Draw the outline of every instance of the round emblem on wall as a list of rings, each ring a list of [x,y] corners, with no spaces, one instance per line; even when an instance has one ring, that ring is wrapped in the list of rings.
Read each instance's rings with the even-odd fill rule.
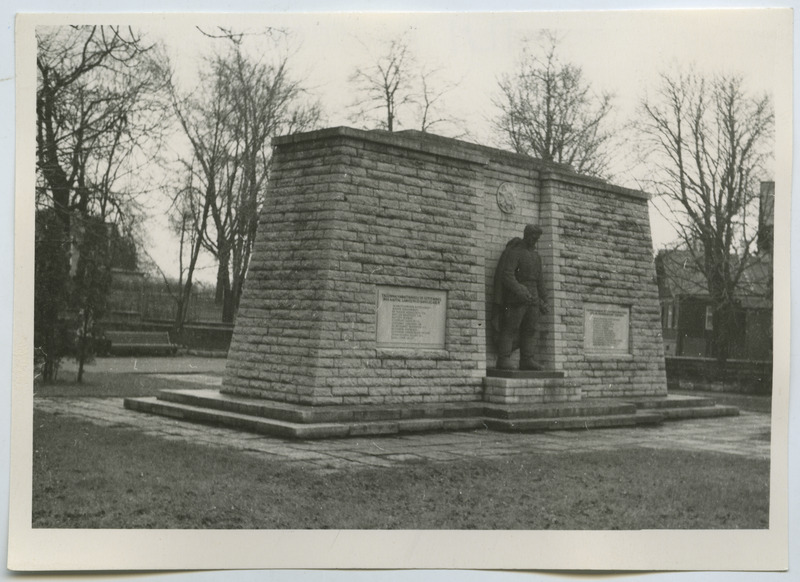
[[[517,209],[517,199],[518,195],[516,186],[514,184],[505,182],[499,186],[496,197],[498,206],[503,213],[511,214]]]

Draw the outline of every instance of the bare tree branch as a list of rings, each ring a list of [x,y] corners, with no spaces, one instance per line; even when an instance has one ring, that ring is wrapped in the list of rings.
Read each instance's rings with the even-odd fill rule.
[[[42,241],[40,248],[58,254],[40,264],[37,256],[37,277],[48,282],[47,293],[39,293],[34,326],[38,342],[48,345],[43,351],[56,358],[59,351],[55,339],[67,308],[83,314],[78,345],[79,379],[87,356],[87,335],[104,308],[105,295],[101,287],[110,282],[109,248],[100,239],[109,237],[111,225],[131,231],[138,218],[140,207],[137,198],[142,182],[139,175],[157,153],[167,114],[162,98],[165,80],[159,47],[144,44],[143,38],[131,29],[111,26],[59,26],[37,28],[36,158],[37,164],[37,209],[56,218],[55,223],[43,219],[39,224],[48,227],[45,234],[58,241],[58,246]],[[45,379],[52,379],[53,363],[45,362]],[[50,273],[43,272],[47,265],[53,268]]]
[[[559,39],[549,30],[541,34],[541,45],[534,49],[529,45],[525,47],[518,69],[514,74],[504,76],[499,80],[500,96],[494,101],[501,112],[495,122],[495,129],[501,139],[515,151],[549,161],[571,165],[578,172],[603,177],[608,169],[608,146],[612,135],[606,126],[612,107],[612,97],[609,93],[594,94],[589,84],[584,80],[582,69],[574,64],[562,62],[558,56]]]
[[[215,37],[223,40],[223,49],[206,60],[200,90],[190,95],[180,95],[173,89],[173,103],[182,129],[191,145],[193,160],[184,160],[184,167],[194,172],[208,213],[206,222],[195,224],[204,230],[198,240],[217,260],[217,298],[223,307],[223,321],[232,321],[238,305],[257,228],[259,214],[265,198],[271,155],[271,139],[279,135],[313,128],[320,120],[320,106],[311,99],[300,81],[291,76],[288,57],[280,56],[272,62],[249,56],[244,41],[245,36],[225,30]]]
[[[356,96],[351,106],[351,121],[367,129],[379,128],[389,131],[395,131],[405,128],[428,132],[435,128],[440,132],[447,132],[465,135],[460,125],[444,105],[444,97],[456,87],[457,83],[449,83],[441,79],[441,69],[421,66],[411,49],[409,41],[404,35],[387,41],[384,48],[371,64],[356,68],[348,80],[355,89]]]

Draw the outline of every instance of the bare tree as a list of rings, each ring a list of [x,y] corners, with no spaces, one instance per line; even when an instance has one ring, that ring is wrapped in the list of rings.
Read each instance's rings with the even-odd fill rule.
[[[172,202],[172,225],[181,235],[181,246],[179,251],[180,273],[180,289],[177,294],[175,324],[177,333],[181,330],[185,321],[186,309],[192,292],[194,272],[200,252],[208,235],[208,221],[212,204],[216,204],[220,187],[224,182],[225,167],[229,157],[230,139],[225,133],[227,118],[230,114],[220,96],[225,81],[203,74],[196,90],[191,95],[181,96],[177,88],[172,86],[173,105],[181,127],[191,144],[191,155],[186,159],[181,160],[184,167],[187,186],[178,190]],[[192,240],[191,250],[184,281],[183,274],[184,241],[187,235]],[[187,234],[187,224],[195,231]]]
[[[445,97],[458,86],[458,82],[450,82],[442,79],[442,69],[423,66],[418,77],[418,93],[415,100],[419,130],[427,133],[434,130],[440,133],[448,134],[453,137],[462,138],[468,136],[469,132],[465,130],[463,121],[456,118],[446,106]]]
[[[169,228],[179,237],[178,262],[178,273],[177,280],[170,278],[163,270],[149,252],[145,249],[151,270],[158,272],[164,284],[165,289],[175,305],[173,325],[176,337],[182,337],[184,326],[188,317],[188,312],[194,287],[194,278],[203,245],[203,238],[206,232],[211,202],[205,191],[198,188],[194,185],[195,173],[188,167],[185,174],[186,184],[174,193],[168,215]]]
[[[97,26],[71,26],[67,27],[45,27],[37,30],[38,49],[37,60],[38,79],[37,94],[37,170],[40,178],[39,206],[52,206],[66,222],[71,211],[97,215],[104,219],[114,220],[123,212],[125,200],[136,196],[132,191],[114,191],[125,185],[149,163],[157,150],[166,112],[162,98],[165,82],[163,57],[154,46],[148,45],[131,29]]]
[[[157,50],[147,45],[133,30],[110,26],[38,27],[36,119],[37,207],[39,211],[52,213],[55,221],[43,220],[40,224],[48,224],[47,236],[55,236],[58,244],[41,244],[38,250],[59,254],[43,262],[65,276],[42,276],[50,287],[37,306],[34,328],[44,359],[43,378],[48,381],[53,379],[57,360],[65,349],[58,337],[68,306],[95,320],[102,310],[103,293],[87,287],[91,282],[107,284],[109,277],[96,276],[97,261],[88,269],[82,268],[79,256],[85,238],[109,229],[89,225],[133,221],[136,207],[134,184],[141,168],[157,148],[159,129],[163,126],[164,112],[159,96],[164,80]],[[85,357],[86,337],[80,335],[77,354],[81,367]],[[89,331],[88,321],[83,321],[79,329]],[[92,251],[95,258],[108,255]]]
[[[348,80],[355,88],[356,96],[352,105],[351,121],[364,127],[384,129],[391,132],[402,128],[417,129],[422,132],[455,130],[460,136],[466,134],[444,105],[444,97],[458,85],[442,79],[442,69],[419,64],[404,36],[387,41],[385,48],[371,65],[356,68]]]
[[[183,332],[183,327],[186,321],[194,283],[194,274],[197,267],[200,252],[202,248],[209,214],[211,200],[203,197],[188,184],[188,191],[181,194],[178,199],[181,205],[178,216],[172,216],[172,229],[179,234],[179,256],[177,290],[176,297],[175,328],[179,338]]]
[[[351,118],[354,122],[371,124],[391,132],[396,130],[400,125],[398,114],[403,107],[414,102],[414,78],[411,72],[414,66],[414,59],[404,38],[390,40],[385,50],[371,66],[357,68],[350,77],[349,81],[355,86],[358,96],[354,104],[354,111]]]
[[[541,43],[537,48],[527,44],[524,48],[518,69],[514,74],[504,76],[499,80],[500,97],[494,102],[501,111],[495,122],[495,128],[503,142],[517,152],[554,162],[568,164],[581,173],[602,177],[608,170],[608,146],[611,135],[607,125],[612,108],[612,96],[607,93],[596,94],[585,79],[581,67],[571,63],[562,62],[558,55],[559,40],[550,30],[541,34]]]
[[[191,143],[193,160],[185,162],[187,169],[191,168],[202,192],[203,208],[208,207],[207,219],[195,223],[204,230],[198,240],[218,261],[217,296],[223,307],[223,321],[231,322],[237,310],[257,228],[259,215],[265,196],[271,158],[271,139],[276,136],[314,127],[320,118],[320,109],[316,103],[309,103],[306,92],[300,81],[291,76],[288,56],[279,56],[273,63],[246,55],[241,35],[222,34],[227,49],[209,59],[207,71],[203,73],[200,86],[207,89],[174,101],[181,125]]]
[[[660,208],[678,231],[683,246],[691,258],[694,267],[704,276],[713,309],[713,352],[721,362],[729,357],[730,343],[735,322],[737,289],[744,273],[763,258],[756,253],[758,221],[759,177],[765,173],[765,163],[772,156],[774,113],[769,95],[748,95],[741,78],[723,75],[709,79],[694,72],[662,75],[658,93],[643,101],[640,126],[653,172],[651,188],[660,194]]]

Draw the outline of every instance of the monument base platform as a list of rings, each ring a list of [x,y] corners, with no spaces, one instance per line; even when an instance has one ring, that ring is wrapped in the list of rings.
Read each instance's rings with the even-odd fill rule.
[[[509,377],[505,376],[497,377],[487,376],[484,380],[484,401],[492,403],[505,404],[532,403],[541,404],[565,402],[581,402],[581,389],[574,381],[565,379],[563,373],[524,372],[525,376]]]
[[[522,370],[512,369],[486,368],[486,374],[487,378],[531,379],[556,379],[565,377],[565,372],[544,370]]]
[[[190,421],[229,427],[245,431],[295,439],[313,439],[375,435],[389,435],[408,432],[446,431],[484,429],[517,432],[615,427],[658,424],[666,420],[738,414],[738,410],[732,407],[718,407],[708,398],[676,397],[623,400],[595,400],[579,402],[539,403],[512,403],[472,402],[394,406],[315,406],[297,405],[229,395],[213,389],[195,390],[164,390],[156,398],[127,398],[124,402],[125,408]]]

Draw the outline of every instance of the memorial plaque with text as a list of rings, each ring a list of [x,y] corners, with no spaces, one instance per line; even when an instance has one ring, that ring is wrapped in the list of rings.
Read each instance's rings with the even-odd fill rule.
[[[584,308],[584,347],[587,354],[629,354],[629,334],[630,308],[623,306],[596,304],[586,304]]]
[[[388,287],[379,287],[377,301],[377,343],[379,347],[422,349],[445,349],[446,292],[414,288]]]

